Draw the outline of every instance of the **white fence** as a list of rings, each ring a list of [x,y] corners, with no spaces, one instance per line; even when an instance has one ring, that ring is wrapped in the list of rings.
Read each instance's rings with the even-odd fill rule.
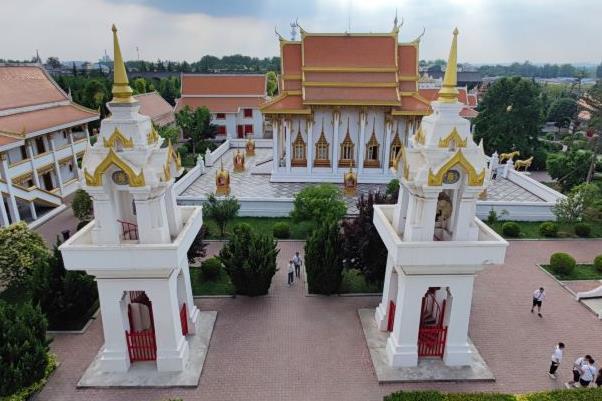
[[[207,166],[213,166],[216,161],[227,151],[229,150],[230,146],[230,139],[228,139],[217,148],[211,152],[208,148],[204,158],[205,164]]]

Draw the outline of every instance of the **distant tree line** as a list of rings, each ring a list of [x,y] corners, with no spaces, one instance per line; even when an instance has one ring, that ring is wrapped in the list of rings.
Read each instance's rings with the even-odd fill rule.
[[[280,57],[261,58],[238,55],[224,56],[220,58],[214,56],[208,55],[203,56],[200,60],[190,63],[186,61],[179,62],[163,60],[157,60],[156,62],[146,61],[127,61],[126,66],[128,70],[133,71],[148,72],[146,71],[159,72],[167,71],[169,72],[202,73],[246,72],[247,73],[265,73],[269,71],[280,71]]]
[[[516,62],[509,65],[482,65],[477,69],[485,76],[515,76],[530,77],[547,78],[570,77],[594,77],[596,74],[595,68],[579,68],[567,63],[563,64],[551,64],[547,63],[543,65],[535,65],[527,61],[523,63]],[[597,68],[598,73],[602,72],[602,65]]]

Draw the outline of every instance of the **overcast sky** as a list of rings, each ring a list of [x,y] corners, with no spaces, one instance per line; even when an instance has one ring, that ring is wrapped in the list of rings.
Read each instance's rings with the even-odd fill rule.
[[[142,60],[164,59],[196,61],[206,54],[220,56],[238,53],[261,57],[279,55],[279,45],[274,33],[274,26],[285,37],[289,36],[290,22],[298,18],[301,26],[308,32],[345,32],[350,24],[351,32],[385,32],[391,29],[396,10],[405,22],[399,34],[400,41],[411,41],[426,28],[421,47],[421,59],[446,58],[454,25],[459,28],[459,61],[475,63],[505,63],[514,61],[549,62],[588,62],[599,63],[602,58],[602,0],[304,0],[300,1],[280,0],[0,0],[0,58],[29,59],[38,48],[42,59],[55,55],[64,60],[98,60],[106,50],[112,52],[110,27],[113,22],[118,26],[122,50],[125,59],[136,59],[138,46]]]

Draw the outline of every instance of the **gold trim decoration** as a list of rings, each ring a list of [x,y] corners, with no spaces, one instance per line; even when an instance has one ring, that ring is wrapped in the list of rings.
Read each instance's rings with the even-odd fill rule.
[[[479,186],[483,185],[485,177],[485,168],[482,169],[481,173],[477,173],[475,168],[472,165],[465,157],[461,149],[460,149],[435,173],[433,173],[432,169],[429,169],[428,186],[441,186],[443,183],[443,178],[446,172],[457,165],[459,165],[464,168],[468,175],[467,182],[469,186]]]
[[[364,72],[368,73],[379,72],[396,72],[398,71],[397,67],[357,67],[335,66],[322,67],[312,66],[304,66],[302,71],[309,72]]]
[[[386,88],[388,87],[395,88],[399,85],[395,82],[353,82],[317,81],[306,81],[301,84],[307,87],[355,87],[378,88]]]
[[[154,126],[152,126],[150,131],[147,135],[147,144],[151,145],[152,144],[157,142],[159,138],[159,135],[155,129]]]
[[[402,143],[400,139],[398,128],[398,123],[395,135],[393,140],[391,143],[389,153],[389,167],[394,167],[394,163],[395,163],[399,154],[402,151],[403,147]]]
[[[110,136],[108,140],[103,137],[103,146],[107,148],[112,148],[119,142],[125,148],[131,149],[134,145],[133,140],[134,139],[125,137],[117,127],[116,127],[113,132]]]
[[[179,171],[181,168],[181,157],[179,153],[175,151],[174,146],[173,148],[172,144],[170,139],[168,142],[168,148],[167,161],[169,162],[173,160],[174,162],[175,160],[176,167]]]
[[[364,160],[364,167],[371,168],[379,168],[380,166],[379,151],[380,145],[376,137],[375,132],[375,118],[374,116],[373,125],[373,129],[369,140],[366,144],[366,156]],[[372,152],[370,151],[376,146],[376,158],[374,159],[369,157]]]
[[[111,148],[105,158],[96,168],[93,174],[90,174],[86,168],[84,168],[84,175],[87,186],[101,186],[103,174],[113,165],[124,171],[128,178],[128,182],[131,187],[141,187],[145,185],[145,181],[142,169],[139,174],[136,174],[132,167],[129,166],[124,160],[119,157],[115,151]]]
[[[300,126],[300,122],[299,120],[297,134],[293,143],[291,151],[292,156],[291,165],[295,167],[306,167],[307,163],[306,150],[306,146],[305,142],[302,137]],[[295,158],[297,148],[303,149],[302,150],[303,158]]]
[[[457,147],[466,147],[467,145],[468,138],[462,139],[455,126],[450,133],[446,137],[439,139],[438,146],[440,148],[448,148],[451,142],[454,141]]]
[[[457,78],[457,37],[459,32],[456,27],[453,32],[453,38],[446,69],[441,89],[439,91],[438,101],[448,103],[454,103],[458,101]]]
[[[344,194],[347,196],[353,196],[356,194],[357,184],[357,177],[353,170],[351,163],[350,163],[348,172],[344,174],[343,181],[344,190]]]
[[[415,133],[414,138],[416,142],[421,144],[424,145],[425,143],[425,135],[422,129],[422,127],[419,127],[418,131]]]
[[[165,183],[171,179],[171,170],[169,161],[169,159],[163,167],[164,179]]]
[[[409,165],[407,161],[406,153],[406,149],[402,146],[398,154],[393,162],[393,164],[392,168],[394,172],[398,172],[398,165],[400,160],[403,160],[403,177],[407,180],[409,177]]]
[[[132,103],[136,101],[132,96],[133,92],[132,88],[130,87],[124,62],[122,56],[117,35],[117,29],[115,25],[112,26],[114,50],[114,64],[112,93],[113,97],[112,102],[121,103]]]
[[[224,169],[223,164],[223,159],[220,162],[220,170],[216,172],[215,183],[216,181],[216,195],[228,195],[230,192],[230,176],[228,171]]]
[[[233,168],[234,172],[244,172],[245,170],[245,157],[243,152],[242,154],[238,148],[237,150],[233,157]]]
[[[348,165],[351,167],[355,167],[355,162],[354,157],[355,153],[354,151],[355,145],[352,140],[350,136],[349,127],[350,126],[349,117],[348,118],[348,123],[346,133],[344,139],[340,144],[340,152],[338,164],[339,167],[344,167]],[[346,148],[349,152],[350,158],[344,158]]]
[[[316,150],[314,161],[314,167],[330,167],[329,150],[329,144],[326,139],[323,129],[324,123],[324,118],[322,118],[322,124],[320,136],[318,140],[315,145],[315,152]],[[326,152],[327,158],[325,159],[318,158],[320,151],[319,153],[320,148],[325,148]]]

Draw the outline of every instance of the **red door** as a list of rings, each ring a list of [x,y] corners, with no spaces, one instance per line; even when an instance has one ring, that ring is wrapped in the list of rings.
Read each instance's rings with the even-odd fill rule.
[[[395,314],[395,303],[391,300],[389,306],[388,314],[387,331],[392,332],[393,330]]]
[[[237,125],[237,136],[239,139],[243,139],[244,137],[243,125]]]
[[[439,288],[432,287],[428,290],[422,301],[420,324],[418,336],[418,356],[425,357],[443,357],[445,347],[447,331],[447,327],[443,325],[446,303],[444,299],[440,305],[436,298],[435,293]]]

